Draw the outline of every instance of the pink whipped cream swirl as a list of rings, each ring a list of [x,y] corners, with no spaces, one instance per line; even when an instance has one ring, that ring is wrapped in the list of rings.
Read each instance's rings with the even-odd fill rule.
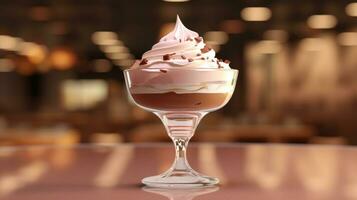
[[[142,59],[135,62],[132,68],[154,68],[158,69],[177,68],[201,68],[230,69],[228,60],[223,61],[219,59],[215,58],[215,51],[207,46],[204,42],[202,37],[200,37],[197,33],[186,28],[182,23],[177,15],[176,25],[174,30],[162,38],[161,38],[159,42],[152,47],[152,49],[143,54]]]

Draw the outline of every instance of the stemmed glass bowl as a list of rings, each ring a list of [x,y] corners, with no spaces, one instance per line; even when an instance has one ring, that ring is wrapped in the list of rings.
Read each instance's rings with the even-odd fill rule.
[[[176,155],[175,160],[171,167],[164,173],[156,176],[146,177],[142,181],[145,185],[153,187],[174,188],[185,188],[211,186],[220,182],[217,178],[202,175],[192,169],[188,163],[186,156],[186,151],[189,140],[194,135],[196,127],[202,118],[208,113],[219,109],[225,105],[231,97],[234,90],[239,70],[229,69],[196,68],[194,69],[161,69],[135,68],[126,70],[124,72],[126,84],[130,98],[140,107],[144,109],[152,112],[160,118],[175,146]]]

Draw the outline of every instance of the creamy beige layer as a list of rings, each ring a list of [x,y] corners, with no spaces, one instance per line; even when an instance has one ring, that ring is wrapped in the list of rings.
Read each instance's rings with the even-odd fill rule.
[[[232,93],[234,89],[233,85],[230,83],[203,83],[201,84],[184,85],[176,84],[161,84],[145,85],[141,85],[137,86],[133,85],[131,86],[130,91],[132,94],[140,94],[147,93],[145,94],[152,93],[150,94],[161,93],[165,93],[172,92],[180,94],[185,93]]]

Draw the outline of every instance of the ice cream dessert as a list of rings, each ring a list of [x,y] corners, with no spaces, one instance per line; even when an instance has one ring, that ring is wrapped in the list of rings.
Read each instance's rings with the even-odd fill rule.
[[[130,83],[129,90],[135,102],[143,107],[155,110],[196,111],[217,109],[224,105],[232,95],[234,88],[234,75],[230,69],[228,60],[224,61],[215,57],[215,51],[207,46],[202,39],[197,33],[186,28],[177,16],[176,24],[174,30],[165,36],[148,51],[144,53],[141,60],[136,61],[130,70]]]
[[[186,28],[177,16],[176,25],[173,31],[169,33],[165,36],[147,52],[143,54],[142,59],[137,61],[130,69],[124,70],[124,75],[127,88],[132,99],[137,105],[149,111],[153,112],[160,118],[175,146],[175,161],[171,167],[165,172],[159,175],[144,178],[141,182],[151,187],[174,188],[186,188],[212,186],[220,182],[217,178],[206,176],[195,171],[190,167],[186,158],[186,150],[188,142],[193,135],[198,124],[203,117],[208,113],[218,109],[225,105],[232,95],[237,77],[239,71],[229,68],[229,61],[225,61],[215,58],[215,51],[205,45],[203,38],[196,33]]]

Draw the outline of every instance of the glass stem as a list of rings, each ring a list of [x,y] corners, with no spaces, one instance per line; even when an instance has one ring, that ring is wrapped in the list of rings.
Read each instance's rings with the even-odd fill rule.
[[[173,142],[174,142],[176,154],[175,159],[175,161],[172,167],[175,171],[179,170],[180,172],[181,170],[185,171],[189,169],[190,169],[190,167],[187,161],[186,156],[186,151],[189,139],[190,138],[172,138]]]
[[[194,134],[197,127],[200,121],[206,113],[201,112],[197,113],[156,113],[162,121],[166,129],[168,134],[172,140],[175,146],[175,150],[176,154],[174,163],[170,170],[170,171],[175,172],[186,172],[192,170],[187,161],[186,156],[186,152],[188,143],[191,138]]]

